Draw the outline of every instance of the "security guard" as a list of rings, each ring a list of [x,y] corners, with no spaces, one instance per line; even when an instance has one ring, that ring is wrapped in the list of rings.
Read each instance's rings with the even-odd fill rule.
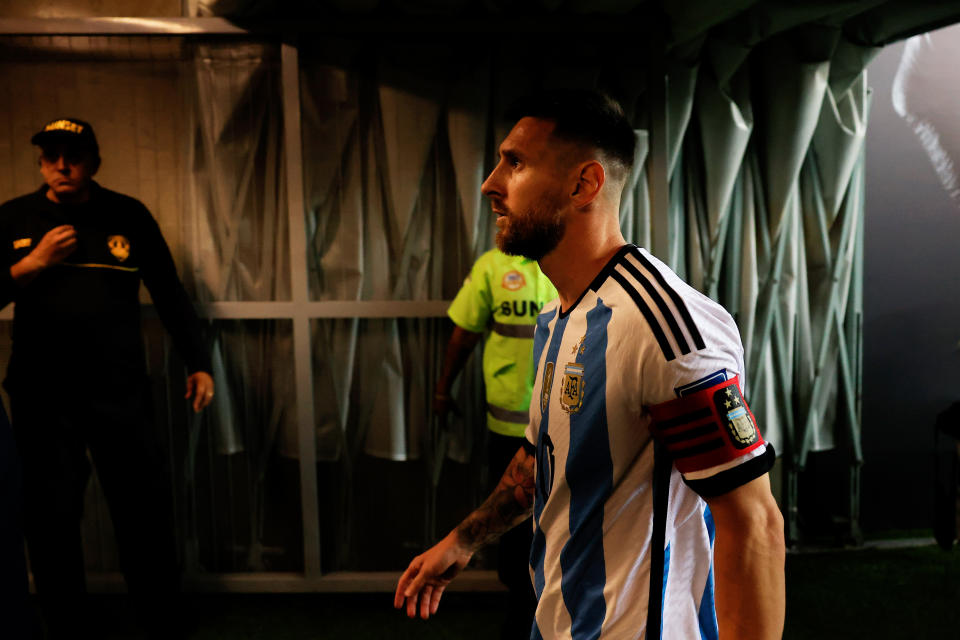
[[[435,414],[444,417],[454,407],[449,390],[473,349],[484,335],[483,367],[487,406],[487,425],[489,430],[488,467],[496,473],[505,468],[523,443],[536,367],[532,360],[533,341],[538,313],[543,305],[556,297],[556,289],[540,270],[536,261],[518,256],[510,256],[492,248],[478,259],[447,312],[455,326],[446,350],[443,370],[436,386],[433,405]],[[501,537],[498,549],[498,571],[500,579],[511,590],[511,603],[502,632],[502,638],[527,637],[536,604],[528,570],[532,528],[529,520]],[[493,486],[500,480],[498,476],[489,478]]]
[[[80,529],[85,489],[90,473],[88,448],[109,506],[128,589],[149,633],[174,638],[179,582],[169,485],[152,421],[141,327],[139,289],[145,283],[159,315],[188,367],[187,394],[196,412],[209,404],[214,392],[208,354],[194,309],[180,282],[168,248],[154,219],[141,202],[102,187],[92,180],[100,165],[99,146],[89,123],[66,117],[50,122],[30,140],[41,149],[39,164],[45,184],[38,190],[0,205],[0,307],[15,300],[12,354],[4,384],[10,396],[12,421],[23,468],[25,533],[39,601],[50,637],[84,637],[92,632],[85,622],[85,581]]]

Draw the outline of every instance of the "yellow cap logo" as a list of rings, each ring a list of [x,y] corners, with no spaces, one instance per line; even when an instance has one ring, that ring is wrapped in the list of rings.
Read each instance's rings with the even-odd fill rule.
[[[84,126],[65,119],[61,119],[47,124],[44,128],[44,132],[57,131],[65,131],[77,134],[79,134],[83,131]]]

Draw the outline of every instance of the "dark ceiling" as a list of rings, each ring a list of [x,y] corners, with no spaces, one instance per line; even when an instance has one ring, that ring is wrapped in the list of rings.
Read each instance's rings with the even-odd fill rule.
[[[776,35],[793,33],[801,41],[811,34],[830,32],[856,46],[877,47],[960,21],[960,1],[875,0],[726,0],[291,0],[286,2],[271,0],[208,0],[203,6],[208,13],[244,23],[267,20],[289,21],[293,15],[304,28],[347,32],[466,33],[562,34],[590,38],[600,34],[631,34],[676,57],[695,55],[707,37],[716,37],[750,48]]]

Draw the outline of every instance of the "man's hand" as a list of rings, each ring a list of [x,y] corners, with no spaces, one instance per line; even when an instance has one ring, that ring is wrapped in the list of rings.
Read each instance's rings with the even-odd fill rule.
[[[477,549],[496,540],[500,535],[529,517],[532,510],[535,480],[535,457],[520,447],[504,473],[495,491],[453,531],[433,547],[413,560],[399,580],[394,603],[395,608],[402,608],[406,602],[407,616],[414,617],[419,606],[421,618],[426,619],[437,610],[442,593],[451,580],[463,569]]]
[[[193,401],[192,405],[195,412],[199,412],[211,402],[214,395],[214,383],[212,377],[207,373],[203,371],[197,371],[187,377],[186,390],[185,398],[189,399],[193,396]]]
[[[434,393],[432,407],[434,415],[440,420],[442,425],[446,426],[448,417],[451,412],[456,416],[460,416],[461,412],[453,399],[448,393],[439,390]]]
[[[60,225],[47,232],[33,250],[10,268],[13,279],[20,284],[26,284],[42,271],[49,267],[60,263],[77,248],[77,233],[72,225]]]
[[[29,254],[42,269],[60,263],[76,249],[77,244],[76,231],[72,225],[60,225],[48,231],[34,249]]]
[[[399,580],[395,596],[394,607],[400,609],[406,605],[407,616],[411,618],[416,617],[418,608],[420,617],[425,620],[436,613],[444,590],[456,575],[467,565],[473,553],[459,544],[456,529],[426,552],[414,558]]]

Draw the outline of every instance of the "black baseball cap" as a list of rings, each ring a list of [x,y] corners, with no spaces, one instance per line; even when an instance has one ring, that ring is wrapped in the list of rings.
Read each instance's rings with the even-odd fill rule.
[[[60,143],[71,144],[92,151],[95,155],[99,155],[99,147],[92,126],[87,122],[73,118],[60,118],[47,123],[41,130],[32,136],[31,143],[42,148],[51,144]]]

